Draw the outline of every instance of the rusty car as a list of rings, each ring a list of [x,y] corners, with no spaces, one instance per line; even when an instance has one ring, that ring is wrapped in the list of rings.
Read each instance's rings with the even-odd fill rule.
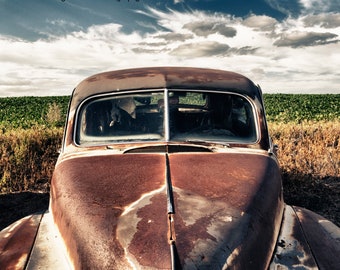
[[[104,72],[87,78],[76,86],[71,97],[61,150],[51,182],[50,203],[47,212],[26,216],[0,232],[0,269],[7,269],[340,269],[340,229],[330,221],[307,209],[285,204],[282,191],[282,181],[274,144],[269,136],[261,88],[249,79],[237,73],[213,69],[182,67],[148,67]]]

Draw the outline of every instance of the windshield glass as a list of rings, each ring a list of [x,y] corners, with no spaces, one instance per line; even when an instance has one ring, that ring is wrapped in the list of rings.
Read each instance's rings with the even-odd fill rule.
[[[78,113],[76,140],[78,144],[89,144],[94,145],[112,143],[147,141],[194,141],[251,143],[257,141],[256,128],[253,109],[249,101],[245,98],[237,94],[205,91],[171,90],[166,90],[161,91],[145,92],[94,98],[84,103]]]

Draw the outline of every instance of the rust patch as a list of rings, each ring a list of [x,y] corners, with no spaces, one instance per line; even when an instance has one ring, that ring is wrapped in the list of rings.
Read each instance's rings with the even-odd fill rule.
[[[337,269],[340,265],[340,228],[336,226],[332,223],[321,216],[309,210],[298,207],[293,207],[296,212],[309,245],[314,255],[318,265],[321,269]]]
[[[297,268],[308,269],[318,269],[317,265],[314,259],[299,222],[293,210],[290,206],[286,206],[285,209],[280,235],[277,241],[277,246],[269,269],[293,269]]]
[[[197,68],[175,67],[151,67],[149,68],[144,68],[120,70],[102,73],[94,75],[86,79],[79,84],[74,91],[71,105],[71,109],[77,108],[80,102],[87,97],[97,94],[113,92],[117,92],[125,90],[147,89],[166,88],[186,88],[213,89],[220,91],[232,89],[233,91],[243,93],[253,98],[258,95],[258,88],[247,78],[237,73],[220,70]]]
[[[175,225],[174,214],[168,214],[168,232],[167,236],[168,240],[168,244],[171,245],[175,243],[176,239]]]
[[[70,257],[76,268],[80,269],[97,267],[106,268],[121,268],[129,264],[124,257],[124,249],[117,239],[116,229],[119,218],[127,207],[139,199],[142,195],[161,188],[164,184],[164,174],[165,160],[163,154],[135,154],[131,155],[92,156],[68,159],[57,164],[51,185],[52,209],[55,221],[68,248]],[[164,237],[166,239],[166,230]]]
[[[212,201],[207,198],[190,193],[176,188],[174,196],[177,210],[175,216],[176,245],[182,265],[189,268],[198,267],[210,267],[216,269],[222,268],[232,249],[238,246],[241,242],[249,221],[249,215],[232,208],[227,202],[219,201]]]
[[[264,155],[228,153],[217,154],[205,153],[185,154],[169,154],[173,187],[175,194],[176,221],[175,226],[177,236],[176,247],[183,263],[189,267],[206,267],[210,264],[217,268],[226,267],[236,267],[248,269],[264,269],[269,265],[271,256],[274,249],[274,244],[279,231],[282,214],[283,204],[281,190],[281,181],[277,164],[273,159]]]
[[[128,235],[122,231],[118,234],[120,235],[119,240],[125,243],[123,246],[124,247],[129,258],[130,264],[136,268],[159,269],[170,269],[170,251],[167,239],[168,228],[166,202],[166,194],[164,188],[163,192],[151,197],[150,199],[150,203],[138,209],[134,212],[130,212],[124,219],[125,231],[129,231]],[[121,230],[123,217],[121,217],[117,230]],[[138,222],[134,222],[135,219]]]
[[[278,168],[269,163],[269,159],[265,156],[244,154],[220,153],[206,154],[171,154],[170,157],[173,186],[210,199],[227,201],[236,208],[242,211],[247,208],[251,199],[262,184],[262,182],[267,176],[269,165],[273,170]]]
[[[18,221],[1,231],[0,236],[0,269],[24,269],[33,245],[34,241],[39,225],[42,215],[41,214],[35,215],[28,216]]]

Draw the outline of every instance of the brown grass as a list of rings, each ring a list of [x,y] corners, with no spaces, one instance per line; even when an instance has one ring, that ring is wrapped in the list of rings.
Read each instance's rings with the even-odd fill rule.
[[[324,215],[340,226],[339,196],[340,192],[340,171],[339,167],[340,159],[339,143],[340,129],[340,121],[330,121],[328,122],[304,122],[300,124],[292,123],[269,123],[269,127],[274,143],[279,145],[278,155],[283,177],[284,195],[286,203],[305,207]],[[57,152],[61,145],[62,129],[54,128],[35,127],[29,130],[20,130],[0,131],[0,193],[6,193],[28,191],[48,192],[49,184],[58,154]]]
[[[49,188],[49,184],[58,154],[58,150],[61,145],[62,129],[38,127],[35,127],[29,130],[13,130],[0,132],[0,193],[37,190],[46,192]]]
[[[278,123],[270,123],[269,127],[274,143],[279,145],[278,156],[283,178],[284,196],[286,203],[305,207],[317,212],[322,215],[330,219],[338,225],[340,225],[340,155],[339,147],[340,131],[340,121],[332,121],[330,122],[302,122],[301,124],[291,123],[286,124]]]

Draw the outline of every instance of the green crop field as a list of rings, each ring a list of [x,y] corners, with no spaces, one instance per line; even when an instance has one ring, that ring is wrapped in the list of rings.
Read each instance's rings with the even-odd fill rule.
[[[27,129],[37,125],[56,126],[63,126],[67,111],[70,96],[56,96],[52,97],[22,97],[0,98],[0,127],[5,128],[22,128]],[[316,95],[270,94],[265,94],[264,98],[267,116],[268,121],[283,122],[300,122],[304,120],[311,121],[327,121],[340,119],[340,94]],[[59,115],[60,119],[57,121],[49,121],[49,115],[56,109],[60,110]]]
[[[338,119],[340,119],[340,94],[316,95],[305,95],[299,94],[295,95],[289,94],[265,94],[264,98],[268,121],[293,122],[300,122],[304,120],[311,121],[321,121],[319,120],[328,121]]]
[[[0,127],[7,128],[22,128],[27,129],[37,125],[51,125],[48,119],[49,110],[58,108],[60,111],[60,118],[58,122],[52,125],[62,126],[64,122],[66,116],[68,104],[70,97],[66,96],[55,96],[53,97],[16,97],[0,98]]]

